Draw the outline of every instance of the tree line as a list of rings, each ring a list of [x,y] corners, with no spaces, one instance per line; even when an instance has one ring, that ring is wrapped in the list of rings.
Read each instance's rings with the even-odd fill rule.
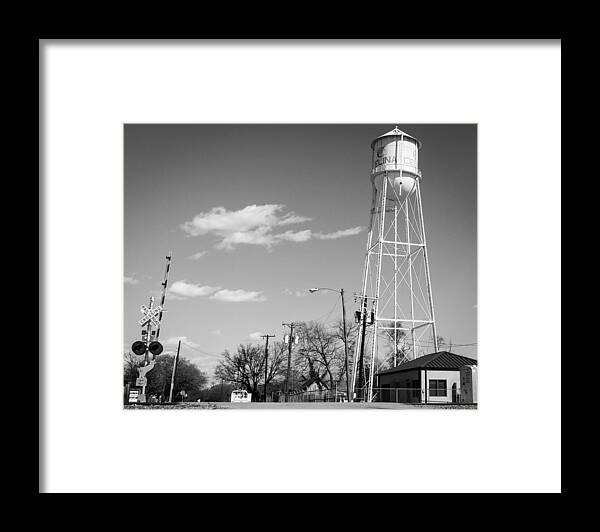
[[[330,325],[317,321],[300,322],[294,330],[299,337],[299,343],[293,346],[290,371],[290,388],[298,390],[306,382],[315,382],[318,388],[337,389],[345,392],[347,379],[345,357],[343,320]],[[214,396],[218,396],[224,385],[229,385],[228,392],[235,388],[242,388],[252,393],[253,400],[257,400],[264,392],[266,379],[266,389],[273,391],[283,390],[287,376],[288,344],[280,341],[269,344],[269,351],[266,361],[264,345],[240,344],[234,353],[226,349],[222,354],[222,359],[215,369],[214,378],[221,383],[213,386]],[[376,361],[374,374],[394,367],[408,360],[410,356],[410,339],[402,329],[383,329],[379,347],[379,356]],[[352,373],[359,324],[346,321],[348,349],[348,369]],[[374,378],[367,373],[364,379]],[[267,366],[267,374],[265,380],[265,362]],[[394,323],[390,322],[387,326],[392,327]],[[438,337],[442,343],[444,338]],[[371,349],[365,349],[369,354]]]
[[[293,345],[290,370],[290,388],[300,388],[304,382],[315,382],[319,389],[325,387],[331,390],[344,388],[347,376],[346,371],[343,328],[342,320],[330,326],[318,321],[300,322],[294,330],[299,338],[298,345]],[[227,350],[223,352],[222,359],[218,364],[214,373],[215,378],[223,383],[232,384],[251,393],[254,400],[259,398],[264,391],[266,380],[267,390],[276,391],[283,389],[288,374],[288,343],[280,341],[269,343],[269,350],[266,358],[264,345],[240,344],[234,353]],[[349,364],[351,369],[357,327],[355,323],[346,322],[347,329]]]
[[[175,374],[174,399],[181,397],[180,392],[185,392],[187,401],[196,401],[201,398],[209,379],[206,373],[201,371],[195,364],[184,357],[179,357]],[[146,392],[149,396],[154,396],[158,402],[165,402],[169,400],[169,396],[175,356],[171,354],[161,354],[155,358],[155,367],[146,374],[147,379]],[[144,357],[135,355],[127,351],[124,355],[124,382],[134,386],[138,375],[137,369],[144,365]]]
[[[268,394],[284,389],[288,371],[288,343],[281,341],[270,342],[267,358],[264,345],[247,343],[239,344],[234,352],[224,350],[214,372],[215,385],[208,386],[209,376],[200,370],[194,363],[184,357],[180,357],[176,371],[174,397],[183,389],[187,394],[186,401],[227,401],[233,389],[244,389],[252,394],[253,401],[261,398],[266,386]],[[318,388],[345,390],[347,377],[345,359],[343,322],[340,320],[330,325],[317,321],[300,322],[294,330],[299,337],[298,345],[293,345],[290,372],[290,389],[300,389],[303,383],[314,382]],[[375,373],[398,365],[407,359],[410,347],[408,338],[403,330],[384,330]],[[155,395],[159,402],[168,401],[174,357],[171,353],[157,356],[155,368],[147,374],[148,380],[146,390],[149,395]],[[143,357],[138,357],[130,353],[125,353],[124,362],[125,381],[134,384],[137,377],[137,370],[144,362]],[[348,368],[352,371],[359,324],[346,322],[348,349]]]

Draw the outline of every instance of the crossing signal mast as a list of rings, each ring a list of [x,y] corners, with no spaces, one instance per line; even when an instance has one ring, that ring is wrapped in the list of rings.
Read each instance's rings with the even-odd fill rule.
[[[434,350],[438,351],[436,327],[420,187],[422,177],[419,165],[420,140],[396,128],[378,137],[371,143],[372,155],[372,167],[371,171],[372,193],[369,228],[363,274],[362,292],[355,297],[360,309],[355,316],[360,324],[355,350],[352,388],[354,397],[359,400],[372,401],[378,349],[382,341],[392,341],[395,365],[426,354],[419,346],[432,335]]]
[[[154,297],[150,297],[148,306],[142,305],[140,309],[143,316],[138,323],[142,327],[141,334],[141,340],[135,341],[131,347],[131,351],[138,356],[144,356],[144,365],[138,369],[138,378],[135,384],[142,387],[142,391],[139,397],[139,402],[146,402],[145,393],[147,382],[146,374],[154,368],[155,362],[154,358],[162,353],[163,349],[162,345],[158,340],[164,308],[168,278],[172,256],[172,251],[166,257],[166,268],[162,286],[160,305],[154,307]]]

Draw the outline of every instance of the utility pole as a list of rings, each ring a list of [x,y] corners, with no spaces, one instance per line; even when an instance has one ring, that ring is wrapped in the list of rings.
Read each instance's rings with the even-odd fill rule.
[[[171,382],[169,398],[169,403],[173,402],[172,401],[174,388],[174,381],[178,362],[179,354],[180,350],[181,340],[179,340],[175,359],[173,369]]]
[[[349,363],[348,358],[347,339],[346,320],[345,303],[344,296],[344,292],[343,288],[337,290],[330,288],[322,287],[324,288],[311,288],[308,290],[311,294],[317,292],[320,290],[328,290],[339,293],[341,298],[342,311],[343,323],[344,345],[345,353],[345,367],[347,383],[346,392],[347,390],[347,399],[350,403],[351,400],[350,395],[351,391],[350,382]]]
[[[341,287],[340,291],[342,307],[343,321],[344,346],[345,352],[345,366],[347,385],[346,387],[347,391],[347,401],[349,402],[351,401],[350,394],[350,378],[348,358],[347,336],[346,325],[346,317],[344,297],[344,291]]]
[[[282,323],[283,326],[290,328],[289,340],[288,345],[288,359],[286,379],[286,383],[285,392],[286,402],[290,401],[289,400],[289,387],[291,372],[291,356],[292,352],[293,332],[294,328],[299,324],[293,322],[289,323]]]
[[[261,337],[266,339],[265,348],[265,370],[264,393],[264,401],[266,404],[267,400],[267,389],[268,367],[268,348],[269,338],[274,338],[275,336],[276,335],[272,335],[266,334],[261,336]]]
[[[359,370],[358,381],[359,392],[358,399],[359,401],[363,400],[364,382],[364,345],[366,333],[367,300],[367,298],[363,296],[362,323],[362,332],[361,337],[360,352],[358,364],[358,372]]]

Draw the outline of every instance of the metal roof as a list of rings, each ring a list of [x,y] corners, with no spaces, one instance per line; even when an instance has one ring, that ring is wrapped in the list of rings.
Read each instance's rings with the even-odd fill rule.
[[[401,130],[396,126],[394,129],[384,134],[379,136],[372,141],[371,146],[371,150],[378,139],[390,136],[393,137],[398,137],[403,136],[410,139],[414,140],[416,142],[419,149],[421,148],[421,142],[417,139],[411,135]]]
[[[477,360],[467,357],[462,356],[445,351],[442,351],[422,356],[407,362],[405,362],[394,368],[378,373],[378,375],[383,375],[415,369],[429,369],[452,370],[457,370],[466,365],[477,365]]]

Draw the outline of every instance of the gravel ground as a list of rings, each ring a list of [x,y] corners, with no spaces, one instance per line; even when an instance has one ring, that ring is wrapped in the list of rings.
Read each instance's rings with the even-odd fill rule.
[[[155,404],[141,405],[133,404],[124,406],[125,409],[137,410],[146,409],[241,409],[253,410],[270,409],[276,410],[279,409],[356,409],[360,410],[365,409],[476,409],[477,405],[434,405],[386,403],[381,402],[377,403],[231,403],[202,402],[198,403],[187,403],[165,404],[159,405]]]

